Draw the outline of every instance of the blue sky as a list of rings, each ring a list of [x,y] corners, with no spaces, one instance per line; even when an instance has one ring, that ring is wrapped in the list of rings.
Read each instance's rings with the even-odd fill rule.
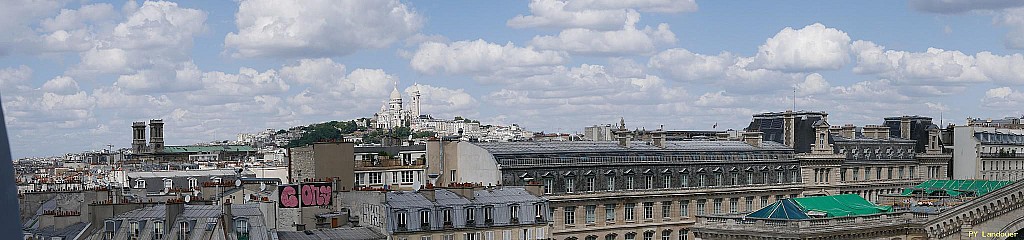
[[[1008,0],[977,1],[939,0],[824,2],[613,0],[459,1],[124,1],[16,0],[0,11],[0,42],[0,90],[15,157],[46,156],[130,144],[130,122],[158,118],[165,119],[169,145],[233,139],[237,133],[373,116],[394,86],[407,93],[416,82],[425,97],[424,112],[440,118],[463,116],[495,124],[516,123],[531,130],[573,132],[587,125],[611,123],[623,116],[630,127],[696,129],[745,127],[753,113],[791,109],[796,88],[798,109],[829,112],[831,124],[879,124],[886,115],[926,115],[962,124],[967,117],[994,118],[1021,116],[1024,98],[1024,3]]]

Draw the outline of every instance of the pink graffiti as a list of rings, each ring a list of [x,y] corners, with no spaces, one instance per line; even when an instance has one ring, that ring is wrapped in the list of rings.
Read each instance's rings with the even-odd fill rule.
[[[281,204],[285,207],[298,207],[299,203],[298,199],[296,195],[296,189],[292,186],[284,186],[280,191],[281,194],[280,197]]]

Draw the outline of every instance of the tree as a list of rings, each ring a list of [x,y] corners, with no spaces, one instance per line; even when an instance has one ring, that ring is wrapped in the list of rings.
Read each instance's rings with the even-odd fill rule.
[[[432,137],[436,136],[437,133],[432,131],[420,131],[413,134],[413,138],[423,138]]]

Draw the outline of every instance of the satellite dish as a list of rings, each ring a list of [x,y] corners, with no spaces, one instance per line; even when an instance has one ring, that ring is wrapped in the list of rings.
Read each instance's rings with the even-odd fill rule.
[[[421,184],[418,180],[414,180],[412,187],[414,191],[419,191],[421,188]]]
[[[261,182],[260,185],[260,189],[261,191],[265,191],[267,187],[266,183],[265,182]]]
[[[236,187],[241,186],[242,182],[240,179],[236,179],[235,184]]]
[[[191,195],[185,195],[184,200],[187,204],[188,203],[191,201]]]

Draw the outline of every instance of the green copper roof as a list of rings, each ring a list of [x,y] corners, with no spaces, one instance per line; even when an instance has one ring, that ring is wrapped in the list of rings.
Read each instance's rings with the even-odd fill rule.
[[[886,206],[879,206],[874,204],[855,194],[847,194],[843,195],[810,197],[787,199],[780,200],[775,203],[750,214],[745,217],[755,218],[796,220],[805,219],[809,219],[814,215],[813,211],[819,214],[824,214],[824,217],[837,217],[867,215],[881,213],[891,212],[893,208]]]
[[[836,217],[866,215],[880,213],[891,212],[892,208],[888,206],[878,206],[855,194],[846,194],[842,195],[797,198],[793,199],[802,207],[807,210],[827,213],[827,217]]]
[[[253,152],[257,151],[251,146],[239,145],[228,145],[226,146],[165,146],[163,152],[166,153],[192,153],[205,152],[209,153],[218,152]]]
[[[901,195],[921,194],[934,195],[943,195],[955,197],[960,195],[973,193],[975,197],[981,196],[1014,182],[1010,181],[971,180],[928,180],[914,187],[905,190]]]

